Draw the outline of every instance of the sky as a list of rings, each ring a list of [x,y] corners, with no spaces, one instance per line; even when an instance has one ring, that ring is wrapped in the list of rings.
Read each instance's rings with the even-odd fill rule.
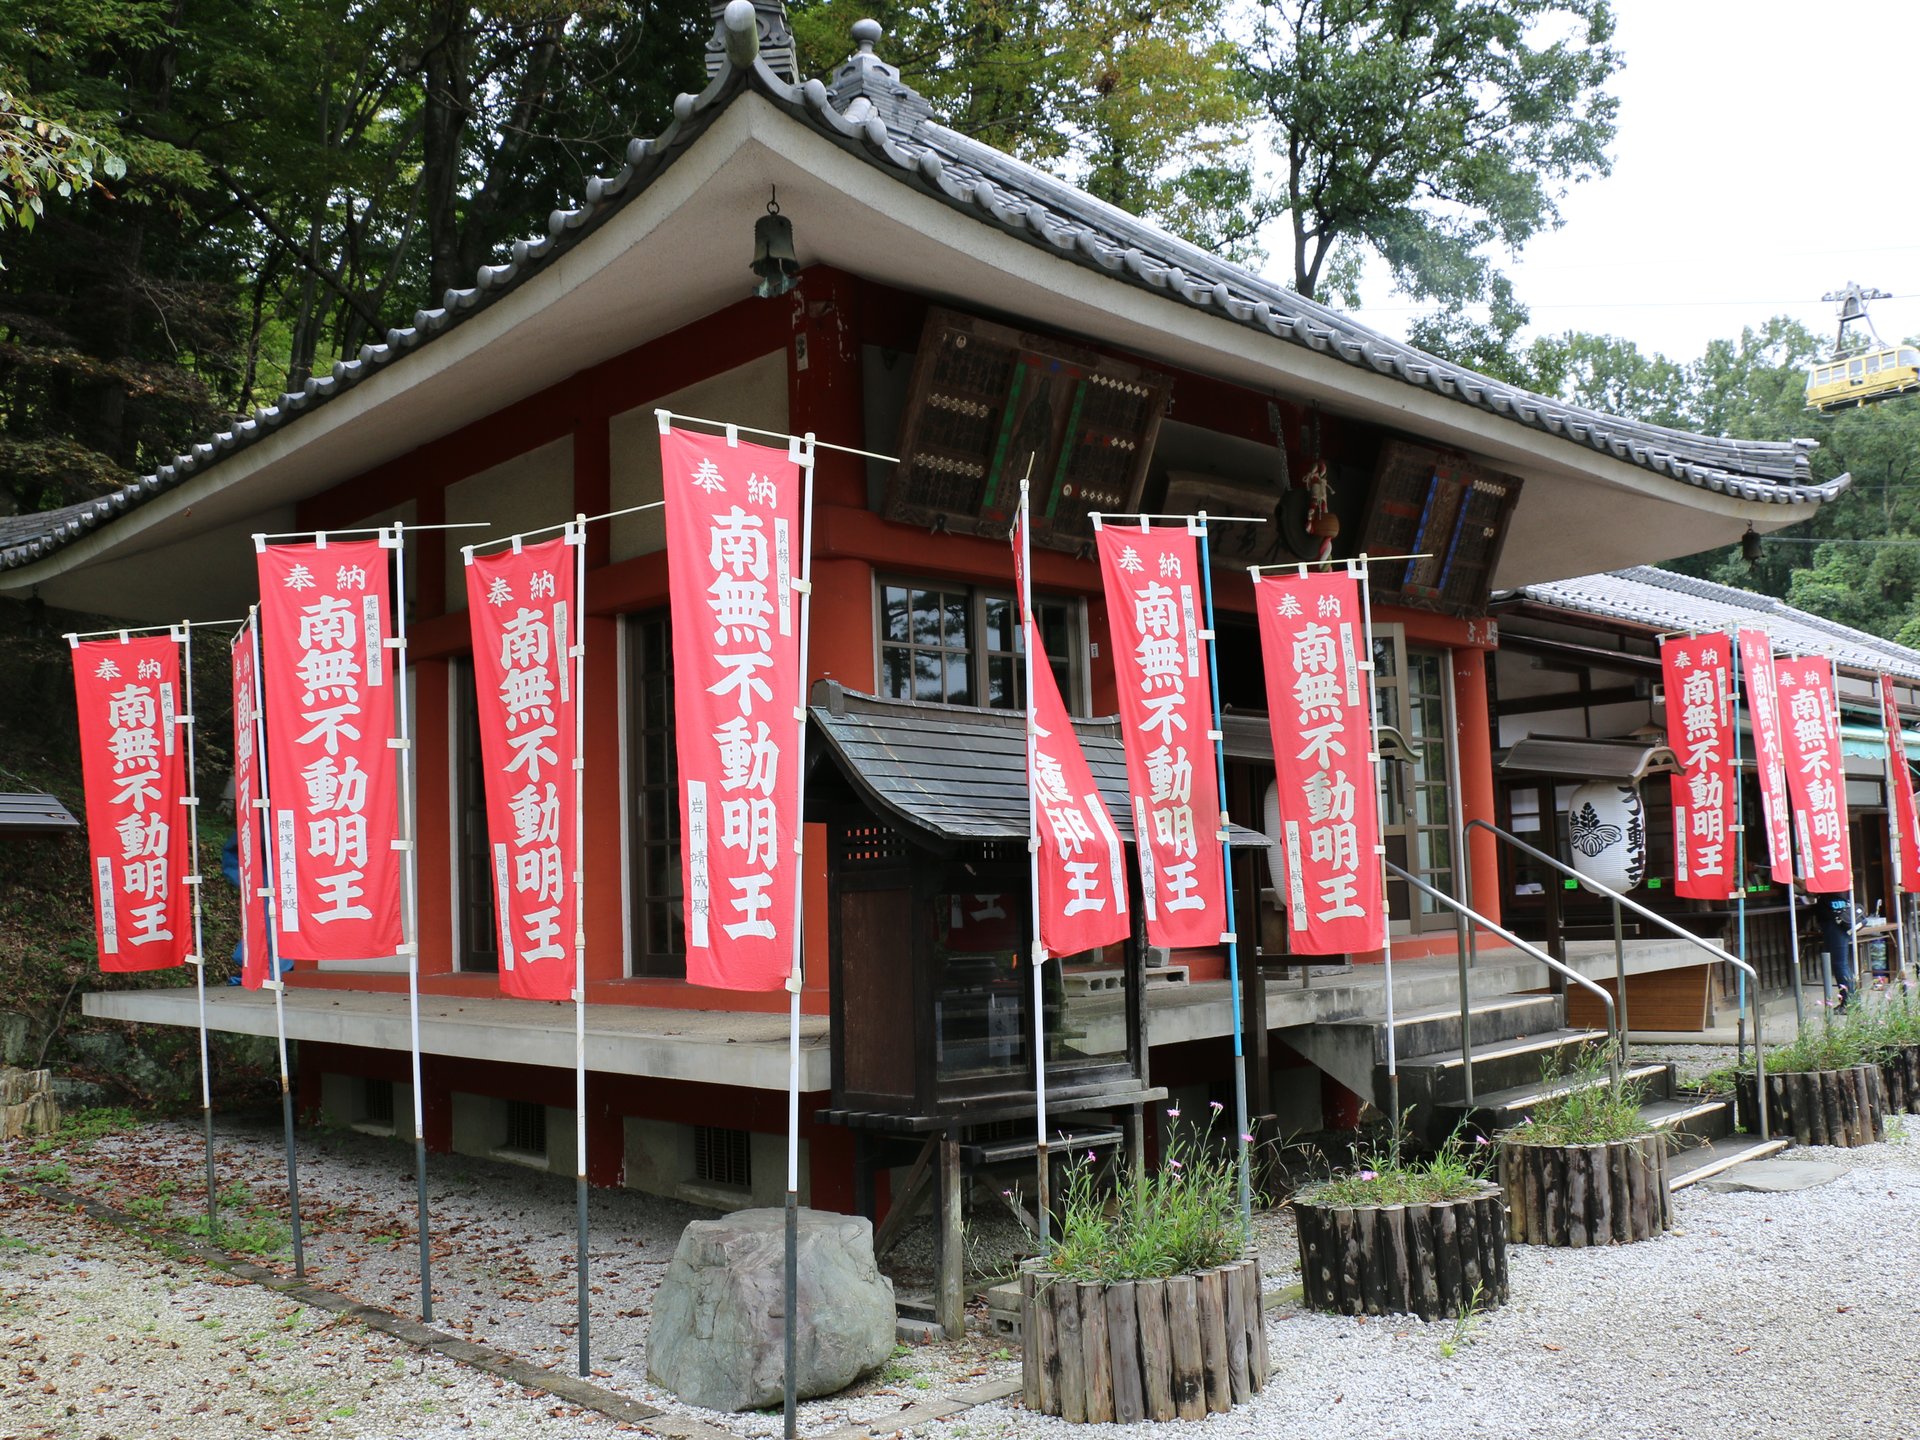
[[[1786,313],[1822,335],[1835,329],[1835,307],[1819,298],[1852,279],[1891,293],[1870,312],[1884,338],[1920,335],[1920,6],[1895,0],[1616,0],[1617,46],[1626,64],[1610,86],[1620,101],[1611,175],[1574,187],[1561,202],[1565,226],[1535,238],[1507,269],[1534,318],[1529,334],[1573,329],[1618,335],[1675,360],[1694,359],[1709,342]],[[1400,337],[1417,312],[1381,274],[1363,288],[1362,323]]]

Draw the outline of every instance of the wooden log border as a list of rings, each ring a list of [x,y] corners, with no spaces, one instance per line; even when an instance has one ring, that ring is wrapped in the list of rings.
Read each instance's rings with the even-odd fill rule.
[[[1885,1140],[1887,1081],[1881,1064],[1866,1064],[1839,1070],[1766,1074],[1769,1120],[1772,1133],[1797,1144],[1853,1148]],[[1758,1128],[1755,1077],[1747,1073],[1737,1079],[1740,1114],[1748,1129]]]
[[[1498,1177],[1508,1203],[1508,1241],[1515,1244],[1583,1247],[1645,1240],[1668,1230],[1672,1220],[1668,1176],[1669,1132],[1658,1130],[1632,1139],[1585,1145],[1553,1145],[1528,1142],[1511,1134],[1499,1138]]]
[[[1411,1313],[1427,1320],[1453,1318],[1472,1305],[1484,1308],[1505,1304],[1509,1297],[1507,1257],[1508,1221],[1500,1188],[1488,1184],[1477,1194],[1455,1200],[1399,1205],[1342,1207],[1295,1199],[1292,1206],[1300,1248],[1304,1299],[1310,1309],[1339,1314]]]
[[[1021,1273],[1023,1402],[1029,1409],[1079,1423],[1197,1420],[1241,1404],[1267,1385],[1269,1366],[1258,1259],[1252,1257],[1192,1275],[1113,1283],[1076,1282],[1056,1276],[1035,1262]]]
[[[1920,1113],[1920,1045],[1903,1046],[1881,1063],[1886,1112],[1904,1114]]]

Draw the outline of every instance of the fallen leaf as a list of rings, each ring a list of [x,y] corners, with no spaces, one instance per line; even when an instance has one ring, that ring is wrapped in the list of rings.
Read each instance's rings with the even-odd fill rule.
[[[1560,1352],[1563,1347],[1549,1342],[1542,1342],[1545,1350],[1552,1352]]]

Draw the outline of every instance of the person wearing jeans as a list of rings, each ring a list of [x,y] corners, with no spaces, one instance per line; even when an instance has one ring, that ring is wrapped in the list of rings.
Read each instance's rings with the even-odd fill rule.
[[[1809,901],[1827,951],[1834,983],[1839,995],[1838,1009],[1844,1010],[1849,1002],[1855,983],[1852,959],[1851,906],[1850,897],[1843,894],[1810,895]]]

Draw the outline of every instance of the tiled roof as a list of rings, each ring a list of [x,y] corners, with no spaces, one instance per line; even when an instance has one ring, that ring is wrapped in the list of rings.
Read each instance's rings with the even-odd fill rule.
[[[1797,505],[1829,501],[1848,485],[1848,477],[1814,483],[1808,458],[1815,441],[1759,442],[1706,437],[1595,412],[1537,395],[1425,354],[1195,246],[1033,167],[934,122],[926,105],[871,51],[875,30],[864,21],[859,51],[836,71],[832,87],[816,78],[789,84],[757,57],[743,63],[726,53],[705,90],[676,98],[673,123],[657,137],[632,140],[619,173],[589,180],[581,205],[551,213],[545,234],[515,243],[504,263],[483,266],[470,287],[456,289],[332,370],[107,496],[46,514],[26,533],[0,534],[0,570],[28,565],[279,429],[467,319],[542,269],[650,185],[733,100],[750,89],[845,150],[915,188],[1046,251],[1261,332],[1558,437],[1692,486],[1756,502]],[[724,49],[745,50],[753,40],[734,33]]]
[[[1738,624],[1766,628],[1777,652],[1825,656],[1843,666],[1920,681],[1920,652],[1793,607],[1771,597],[1651,567],[1635,568],[1528,586],[1510,593],[1541,605],[1638,624],[1660,631],[1721,631]]]

